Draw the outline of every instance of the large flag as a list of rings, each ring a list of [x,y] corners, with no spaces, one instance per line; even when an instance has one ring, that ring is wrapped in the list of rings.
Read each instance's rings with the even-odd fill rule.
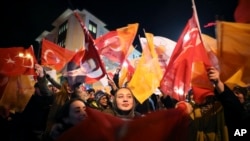
[[[0,74],[6,75],[9,76],[17,76],[22,74],[29,75],[35,75],[34,64],[37,62],[35,57],[33,48],[31,45],[29,48],[19,47],[1,48],[0,49],[0,66],[1,64],[0,70]]]
[[[72,57],[74,56],[75,52],[72,51],[64,48],[52,42],[45,39],[42,40],[41,58],[41,65],[52,68],[58,71],[61,71],[65,65],[69,62]]]
[[[187,113],[186,115],[183,109],[179,108],[175,109],[164,110],[151,113],[143,117],[136,118],[132,120],[124,120],[120,118],[107,114],[106,114],[94,109],[89,108],[88,107],[86,111],[88,115],[88,118],[71,128],[66,131],[55,140],[58,141],[82,141],[83,139],[86,141],[97,141],[101,140],[106,141],[132,141],[143,140],[148,141],[146,140],[165,141],[186,141],[188,137],[188,129],[190,122],[190,118]],[[102,128],[96,128],[100,126]],[[95,135],[92,134],[95,133]]]
[[[25,75],[20,75],[18,76],[11,76],[7,78],[6,77],[4,81],[5,85],[5,88],[4,88],[2,96],[0,100],[0,106],[2,106],[10,110],[17,112],[22,112],[27,104],[30,98],[34,92],[34,85],[35,81],[32,81],[34,80],[30,78],[33,76]]]
[[[170,61],[166,69],[166,71],[161,81],[160,89],[164,94],[169,95],[176,99],[180,101],[185,100],[189,90],[193,88],[195,102],[200,103],[204,97],[213,93],[213,87],[207,76],[206,68],[211,66],[211,64],[201,38],[200,32],[196,21],[194,15],[189,20],[184,29],[178,41],[170,59]]]
[[[131,80],[129,81],[128,86],[132,91],[137,100],[141,103],[142,103],[151,96],[160,85],[160,81],[162,78],[163,74],[158,60],[158,56],[155,50],[153,42],[153,34],[149,33],[145,33],[146,38],[148,43],[146,45],[142,45],[142,50],[143,48],[142,54]]]
[[[219,43],[218,46],[218,55],[221,71],[221,78],[223,82],[225,82],[232,88],[234,85],[239,84],[243,86],[245,86],[250,83],[250,73],[249,75],[250,69],[250,24],[239,23],[227,22],[218,21],[217,24],[217,39]],[[238,78],[234,77],[236,76],[240,77]]]
[[[85,79],[81,81],[90,84],[96,82],[102,78],[106,75],[106,71],[98,53],[96,48],[94,44],[94,41],[91,35],[84,24],[77,12],[74,12],[74,13],[82,28],[84,33],[85,41],[85,50],[80,52],[79,54],[76,54],[76,56],[74,56],[72,60],[76,62],[76,66],[74,66],[74,64],[72,69],[68,64],[67,69],[68,73],[66,74],[69,76],[83,76],[86,78]]]
[[[139,24],[137,23],[133,23],[135,24],[128,24],[128,26],[116,29],[117,30],[111,31],[109,32],[102,36],[101,36],[95,40],[95,44],[98,50],[99,54],[104,56],[106,57],[113,62],[115,62],[119,64],[122,64],[123,62],[127,57],[129,53],[130,49],[131,46],[133,42],[138,29]]]

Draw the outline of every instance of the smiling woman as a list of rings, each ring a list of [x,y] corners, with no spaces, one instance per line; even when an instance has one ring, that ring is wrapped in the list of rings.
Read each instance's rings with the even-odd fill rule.
[[[131,119],[136,117],[140,117],[142,115],[136,111],[135,112],[136,102],[135,97],[134,97],[132,92],[129,88],[123,87],[121,88],[119,88],[116,92],[113,101],[113,106],[115,114],[115,116],[119,117],[123,119]]]

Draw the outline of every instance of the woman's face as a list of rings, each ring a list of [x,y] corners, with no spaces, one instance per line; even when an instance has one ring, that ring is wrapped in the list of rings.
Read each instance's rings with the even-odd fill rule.
[[[85,109],[86,111],[86,106],[82,101],[78,100],[77,100],[73,102],[72,102],[70,106],[68,120],[67,120],[70,124],[74,125],[80,122],[85,119],[87,115]]]
[[[117,108],[123,111],[128,111],[132,109],[135,103],[134,104],[134,99],[132,93],[126,88],[122,88],[118,90],[116,94],[115,101],[116,99]]]

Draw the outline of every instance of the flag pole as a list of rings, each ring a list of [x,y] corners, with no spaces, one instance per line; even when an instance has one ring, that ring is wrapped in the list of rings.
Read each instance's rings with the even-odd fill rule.
[[[196,7],[195,2],[195,0],[192,0],[192,6],[194,14],[195,19],[199,30],[201,36],[201,30],[199,21]]]

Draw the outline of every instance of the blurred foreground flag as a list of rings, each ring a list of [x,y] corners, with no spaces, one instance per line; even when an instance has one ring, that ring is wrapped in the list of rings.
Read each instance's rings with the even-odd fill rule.
[[[5,79],[6,86],[5,87],[2,96],[0,100],[0,105],[16,112],[22,112],[30,99],[35,90],[34,89],[34,85],[35,81],[33,81],[29,75],[21,75],[17,76],[13,76],[6,78]]]

